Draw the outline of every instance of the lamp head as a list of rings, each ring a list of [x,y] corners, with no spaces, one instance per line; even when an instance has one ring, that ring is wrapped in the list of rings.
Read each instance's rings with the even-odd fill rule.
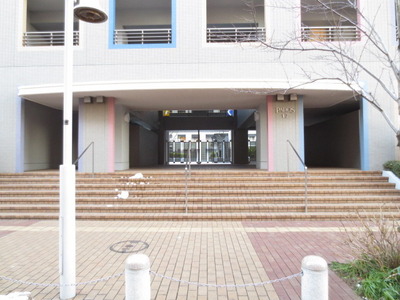
[[[91,23],[100,23],[105,22],[108,18],[107,14],[105,12],[100,6],[97,0],[82,0],[75,6],[74,11],[74,15],[80,20]]]

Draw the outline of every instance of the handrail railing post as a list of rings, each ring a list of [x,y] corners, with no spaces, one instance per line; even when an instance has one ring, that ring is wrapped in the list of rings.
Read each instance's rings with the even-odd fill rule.
[[[308,211],[308,169],[303,160],[294,147],[290,140],[287,140],[287,143],[292,149],[302,164],[304,168],[304,176],[305,176],[304,180],[305,198],[305,213],[309,212]],[[287,158],[288,174],[288,178],[289,176],[289,152],[288,145],[287,147]]]
[[[186,163],[185,170],[185,212],[187,215],[188,211],[188,176],[187,165]]]
[[[189,141],[188,144],[188,149],[186,157],[185,176],[185,212],[187,215],[188,211],[188,176],[191,177],[191,141]]]
[[[94,177],[94,143],[93,141],[92,150],[92,177]]]
[[[287,176],[290,177],[289,174],[290,176],[289,161],[289,143],[285,144],[288,146],[286,146],[287,158]]]
[[[92,177],[94,177],[94,142],[92,141],[84,150],[73,163],[73,165],[76,165],[77,163],[80,159],[86,152],[91,146],[92,148]]]
[[[189,166],[188,164],[189,170],[189,179],[191,176],[191,157],[192,143],[193,142],[189,141],[188,148],[188,156]]]
[[[305,173],[305,213],[309,212],[308,211],[308,169],[305,165],[304,167]]]

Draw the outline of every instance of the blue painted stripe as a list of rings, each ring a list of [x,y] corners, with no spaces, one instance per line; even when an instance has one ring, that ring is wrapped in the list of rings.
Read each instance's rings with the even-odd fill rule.
[[[364,98],[363,97],[360,101],[360,121],[359,119],[360,125],[359,123],[360,131],[360,142],[361,170],[365,171],[370,170],[369,153],[369,134],[368,121],[367,123],[368,117],[368,101]]]
[[[177,39],[176,14],[176,0],[171,0],[171,32],[172,30],[171,36],[172,42],[169,44],[117,44],[119,45],[114,44],[114,36],[116,16],[116,0],[110,0],[109,5],[109,36],[108,40],[110,49],[134,49],[169,48],[176,48]]]

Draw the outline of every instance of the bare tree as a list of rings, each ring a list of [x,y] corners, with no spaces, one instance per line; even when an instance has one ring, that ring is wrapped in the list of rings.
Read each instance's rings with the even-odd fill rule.
[[[344,84],[354,91],[354,97],[361,96],[376,108],[396,135],[400,147],[400,131],[397,120],[393,120],[393,115],[387,103],[387,99],[396,103],[400,114],[400,93],[399,46],[394,42],[394,33],[392,41],[387,36],[383,37],[376,20],[382,22],[382,18],[379,19],[380,9],[380,3],[376,2],[377,9],[372,16],[370,10],[366,15],[358,5],[356,0],[301,0],[301,7],[290,6],[291,1],[273,0],[267,0],[268,6],[264,9],[284,9],[295,10],[301,14],[301,30],[295,30],[284,37],[272,34],[265,39],[260,39],[262,46],[266,49],[275,53],[279,59],[289,52],[307,53],[312,56],[314,60],[322,61],[329,65],[325,70],[314,69],[310,64],[306,65],[299,62],[294,62],[307,83],[324,80],[333,80]],[[320,20],[324,21],[325,26],[314,26],[302,17],[318,15]],[[396,26],[400,21],[398,13],[392,21],[387,20],[385,26]],[[400,8],[400,0],[394,0],[393,7]],[[390,1],[382,1],[382,6],[386,7]],[[365,86],[365,82],[369,82],[369,86]]]

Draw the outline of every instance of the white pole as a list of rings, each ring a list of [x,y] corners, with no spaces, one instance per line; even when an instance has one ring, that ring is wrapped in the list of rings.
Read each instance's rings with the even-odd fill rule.
[[[318,256],[305,256],[302,261],[302,267],[303,275],[301,281],[301,300],[328,300],[328,266],[326,261],[322,258]]]
[[[148,257],[144,254],[133,254],[127,258],[125,265],[125,300],[150,300],[151,295],[150,276],[150,261]]]
[[[59,221],[60,231],[59,267],[60,275],[60,299],[67,299],[75,297],[76,293],[76,238],[75,233],[76,229],[75,220],[75,167],[72,163],[72,152],[73,94],[72,90],[73,74],[73,18],[74,0],[65,0],[65,21],[64,38],[65,42],[64,47],[64,89],[63,112],[63,165],[60,166],[60,217]]]

